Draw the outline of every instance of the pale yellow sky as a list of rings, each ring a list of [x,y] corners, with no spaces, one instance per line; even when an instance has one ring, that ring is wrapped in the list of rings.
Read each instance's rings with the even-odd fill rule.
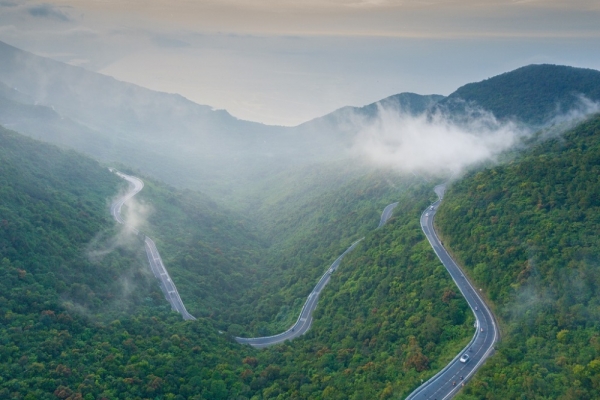
[[[532,63],[553,63],[600,69],[600,0],[549,1],[413,0],[203,0],[0,0],[0,40],[35,53],[106,74],[153,89],[181,94],[195,102],[229,110],[235,117],[273,124],[294,125],[347,105],[360,106],[400,92],[435,93],[446,95],[465,83],[476,81]]]
[[[144,24],[152,21],[159,27],[177,28],[201,32],[211,32],[247,34],[372,36],[445,38],[450,37],[510,37],[521,36],[525,37],[600,36],[600,24],[591,25],[587,22],[581,25],[581,17],[587,15],[600,16],[600,3],[596,0],[491,0],[487,1],[477,0],[349,0],[176,0],[51,0],[46,2],[62,9],[65,13],[84,14],[89,20],[91,16],[103,16],[114,20],[116,25],[125,18],[128,24]]]

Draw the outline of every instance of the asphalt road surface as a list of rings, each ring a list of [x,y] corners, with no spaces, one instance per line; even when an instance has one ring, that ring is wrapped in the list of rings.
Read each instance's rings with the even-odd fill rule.
[[[303,307],[297,320],[294,325],[284,332],[273,336],[250,338],[235,337],[236,341],[243,344],[249,344],[258,348],[271,346],[277,344],[282,343],[287,340],[292,340],[304,334],[310,327],[312,323],[312,315],[317,305],[319,296],[322,290],[328,283],[331,275],[338,267],[344,256],[354,249],[359,242],[363,240],[363,237],[355,242],[335,260],[322,276],[308,297]]]
[[[310,327],[312,323],[312,315],[317,305],[319,296],[322,290],[329,282],[331,274],[336,271],[345,255],[354,249],[358,243],[365,238],[362,238],[355,242],[335,260],[323,275],[308,297],[295,324],[284,332],[273,336],[252,338],[247,338],[235,337],[236,341],[243,344],[249,344],[255,347],[268,347],[285,341],[294,339],[304,334]],[[399,204],[394,203],[385,207],[381,216],[379,228],[385,224],[391,216],[394,208]]]
[[[121,209],[124,203],[130,199],[143,189],[144,185],[143,181],[138,178],[124,174],[115,170],[111,169],[110,170],[123,179],[129,182],[130,186],[129,190],[126,194],[119,198],[114,201],[111,205],[111,214],[116,221],[121,224],[125,224],[125,223],[121,215]],[[137,234],[139,232],[135,229],[132,230]]]
[[[380,220],[380,224],[379,222],[378,228],[380,228],[391,218],[393,210],[398,205],[398,201],[394,203],[390,204],[384,208]]]
[[[455,283],[467,301],[476,318],[475,334],[470,343],[441,371],[410,394],[406,400],[446,400],[454,396],[493,352],[495,343],[499,340],[499,333],[493,315],[478,292],[466,278],[461,270],[450,256],[437,236],[433,227],[433,219],[444,194],[445,185],[440,185],[434,188],[440,199],[427,208],[421,215],[421,226],[423,231],[438,257],[450,274]],[[466,353],[470,359],[466,362],[462,362],[461,358]]]
[[[165,267],[154,242],[152,239],[144,235],[145,239],[145,248],[151,269],[154,275],[159,281],[160,286],[166,298],[171,305],[172,309],[180,313],[185,320],[193,320],[195,319],[186,309],[174,284]],[[143,181],[136,177],[127,175],[112,169],[111,171],[130,183],[129,191],[124,195],[116,200],[111,205],[111,213],[117,222],[127,226],[121,215],[121,209],[124,203],[130,199],[143,189],[144,185]],[[138,230],[134,228],[129,228],[136,234],[141,234]]]

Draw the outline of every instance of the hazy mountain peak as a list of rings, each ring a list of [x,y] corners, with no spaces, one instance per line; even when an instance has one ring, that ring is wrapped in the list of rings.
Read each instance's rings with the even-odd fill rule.
[[[493,113],[497,118],[504,119],[514,118],[524,123],[538,125],[546,122],[558,114],[567,112],[579,106],[582,97],[596,102],[600,101],[600,71],[589,69],[547,64],[525,66],[493,77],[482,81],[464,85],[440,102],[440,105],[446,106],[452,111],[456,111],[464,107],[463,103],[479,106]]]

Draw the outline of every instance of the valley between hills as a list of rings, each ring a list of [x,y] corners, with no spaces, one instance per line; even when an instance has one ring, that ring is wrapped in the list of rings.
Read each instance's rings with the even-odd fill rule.
[[[416,398],[501,399],[600,399],[600,244],[597,233],[600,222],[600,71],[553,65],[532,65],[459,88],[449,96],[398,94],[365,107],[345,108],[296,127],[272,127],[240,120],[177,96],[155,92],[0,44],[0,315],[0,397],[19,399],[359,399]],[[499,150],[450,168],[377,164],[356,150],[367,130],[395,120],[419,127],[426,138],[424,149],[439,155],[440,132]],[[335,265],[319,292],[310,328],[293,339],[263,349],[241,344],[235,338],[268,337],[293,327],[316,283]],[[152,243],[191,319],[174,312],[149,265],[146,236]],[[108,167],[143,180],[143,189],[111,215],[110,205],[129,185]],[[482,342],[482,353],[465,363],[456,358]],[[398,203],[386,223],[378,227],[383,208]],[[441,182],[448,182],[441,203],[433,189]],[[460,269],[445,268],[444,257],[452,256]],[[128,226],[116,223],[112,216],[122,214]],[[334,262],[349,247],[341,263]]]

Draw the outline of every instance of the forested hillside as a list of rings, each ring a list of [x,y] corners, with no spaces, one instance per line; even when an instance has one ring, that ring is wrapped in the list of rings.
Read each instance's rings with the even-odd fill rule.
[[[447,107],[453,112],[463,111],[465,106],[478,106],[493,113],[499,119],[515,119],[526,124],[541,125],[550,122],[553,117],[566,113],[572,109],[580,109],[582,96],[591,101],[600,102],[600,71],[566,66],[543,64],[545,65],[530,65],[478,82],[466,84],[458,89],[446,98],[440,101],[439,105]]]
[[[229,377],[231,370],[242,365],[240,355],[252,349],[231,351],[234,346],[203,319],[187,326],[177,314],[171,312],[146,265],[147,260],[140,242],[135,238],[120,238],[119,245],[113,241],[115,224],[108,212],[108,201],[123,184],[121,180],[94,161],[71,152],[66,152],[0,128],[0,352],[0,398],[52,399],[100,398],[121,399],[124,395],[152,397],[176,384],[183,396],[204,391],[207,398],[219,398],[227,381],[231,388],[237,380]],[[210,371],[218,365],[219,369],[214,378]],[[183,384],[179,375],[188,377]],[[208,384],[200,385],[207,378]]]
[[[1,198],[0,327],[0,398],[52,399],[105,398],[243,399],[258,398],[341,398],[390,397],[406,394],[445,363],[469,340],[473,318],[421,234],[417,216],[433,196],[428,185],[414,185],[398,193],[401,205],[387,227],[371,232],[380,214],[362,205],[357,214],[375,218],[364,242],[344,263],[323,293],[312,330],[297,341],[261,351],[235,343],[215,326],[227,319],[215,314],[186,322],[170,310],[147,267],[142,245],[136,237],[114,239],[119,229],[108,213],[109,200],[124,182],[97,163],[79,155],[28,139],[2,128],[0,135]],[[254,270],[259,261],[251,246],[262,246],[260,239],[234,219],[227,220],[217,206],[198,195],[173,191],[147,180],[147,194],[139,201],[153,209],[145,231],[176,238],[160,243],[176,272],[190,281],[197,273],[205,284],[201,301],[214,305],[229,301],[226,296],[234,296],[227,284],[251,285],[238,262]],[[261,321],[264,309],[250,307],[242,311]],[[201,259],[187,266],[182,248]],[[220,253],[211,247],[221,243],[239,243]],[[348,193],[343,201],[367,202]],[[375,187],[363,196],[388,193]],[[204,234],[192,230],[191,226],[209,227]],[[205,248],[195,253],[191,249],[202,242]],[[326,246],[315,254],[325,259]],[[152,225],[165,225],[154,233]],[[168,211],[161,215],[158,210],[164,206]],[[304,279],[307,288],[314,283]],[[177,218],[165,222],[165,216]]]
[[[100,259],[92,254],[100,253],[112,244],[106,238],[117,233],[113,229],[114,225],[106,211],[108,201],[122,185],[119,179],[93,161],[75,153],[62,151],[52,146],[46,146],[0,127],[0,188],[1,192],[0,201],[0,252],[4,264],[16,274],[22,288],[3,291],[3,295],[17,305],[29,283],[35,286],[29,289],[31,297],[25,304],[35,305],[34,310],[40,312],[39,307],[45,307],[34,299],[41,294],[39,290],[32,290],[40,280],[46,284],[44,289],[58,296],[51,301],[55,305],[66,303],[74,307],[81,307],[95,311],[102,306],[108,309],[108,303],[121,308],[144,297],[135,291],[118,299],[125,289],[120,285],[123,279],[142,285],[143,290],[149,290],[148,281],[140,271],[141,265],[136,249],[140,247],[131,237],[129,246],[122,247]],[[31,311],[26,305],[20,304],[21,309]]]
[[[119,168],[142,178],[146,186],[122,212],[136,215],[142,232],[153,238],[187,308],[199,320],[185,321],[170,309],[148,267],[141,237],[126,233],[109,215],[110,201],[127,185],[104,165],[76,153],[38,142],[0,127],[0,398],[53,399],[153,399],[350,399],[401,398],[439,370],[461,350],[473,333],[473,315],[421,232],[418,219],[423,209],[435,199],[432,177],[404,175],[367,165],[345,153],[361,125],[354,118],[368,120],[377,114],[378,104],[344,109],[295,128],[271,127],[248,123],[174,95],[158,93],[26,53],[0,42],[0,51],[8,60],[0,65],[0,120],[27,130],[27,134],[93,154],[97,159],[130,163]],[[559,137],[551,130],[530,139],[531,149],[512,152],[506,164],[472,172],[451,186],[435,219],[442,237],[475,282],[484,289],[501,321],[503,337],[497,351],[460,396],[466,398],[600,399],[600,257],[600,115]],[[419,113],[445,110],[459,117],[471,105],[480,106],[504,120],[515,119],[531,126],[543,125],[556,115],[580,105],[581,95],[600,102],[600,71],[536,64],[460,88],[448,98],[403,93],[383,100],[380,104]],[[276,334],[293,324],[308,294],[329,265],[357,238],[366,237],[344,260],[321,295],[310,332],[295,341],[261,351],[237,344],[232,337]],[[400,202],[387,226],[375,230],[385,204]]]
[[[194,316],[218,318],[229,310],[238,308],[239,300],[243,292],[258,285],[268,269],[263,261],[268,248],[268,242],[257,233],[246,217],[227,210],[205,196],[196,192],[179,190],[143,176],[145,187],[134,199],[137,208],[144,210],[144,222],[140,229],[155,241],[165,264],[187,308]],[[130,211],[127,203],[122,211],[125,216]]]
[[[147,185],[134,199],[146,215],[141,230],[155,240],[164,261],[189,311],[196,316],[210,317],[220,328],[233,334],[264,335],[277,333],[289,327],[295,320],[307,296],[327,268],[352,242],[370,232],[377,226],[381,212],[386,205],[396,200],[398,195],[413,183],[414,179],[402,178],[386,172],[366,168],[364,173],[335,164],[326,168],[304,169],[263,189],[265,202],[256,205],[256,215],[263,218],[249,218],[231,211],[225,212],[222,206],[195,192],[178,190],[141,175]],[[127,215],[127,204],[122,212]]]
[[[543,142],[508,164],[473,173],[451,186],[435,219],[445,241],[478,284],[484,288],[501,319],[503,336],[498,353],[489,361],[460,398],[469,399],[595,399],[600,398],[600,239],[598,232],[600,220],[600,116],[595,116],[563,136]]]
[[[416,182],[413,178],[401,177],[388,171],[377,170],[361,165],[363,173],[339,164],[304,169],[278,182],[267,193],[271,194],[256,212],[259,217],[257,224],[270,242],[270,247],[264,258],[268,268],[268,274],[262,282],[243,296],[239,309],[236,324],[242,325],[247,333],[262,335],[277,333],[291,326],[296,319],[307,296],[327,268],[351,243],[374,230],[379,222],[381,212],[386,205],[393,202]]]
[[[345,259],[321,295],[312,328],[306,335],[292,342],[262,350],[253,358],[246,359],[247,371],[240,376],[258,398],[305,399],[375,399],[402,398],[451,360],[468,342],[473,332],[473,316],[446,271],[432,251],[420,228],[419,217],[422,211],[435,196],[430,185],[419,184],[398,195],[400,203],[388,225],[367,235],[366,239]]]

